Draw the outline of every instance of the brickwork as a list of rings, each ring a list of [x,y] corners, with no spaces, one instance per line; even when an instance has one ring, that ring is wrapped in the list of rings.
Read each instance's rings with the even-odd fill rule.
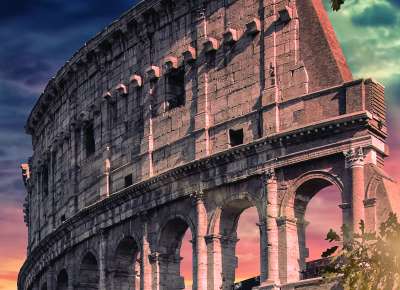
[[[255,206],[258,212],[261,255],[261,289],[284,289],[301,281],[307,255],[303,220],[308,201],[323,187],[334,184],[342,193],[343,222],[353,226],[363,217],[373,229],[390,210],[399,211],[396,193],[390,192],[396,184],[381,170],[388,151],[383,87],[371,80],[353,80],[320,0],[295,1],[249,0],[165,1],[149,0],[141,2],[92,39],[67,62],[49,83],[30,114],[26,128],[32,139],[34,155],[21,169],[28,192],[25,207],[25,218],[28,228],[28,257],[20,272],[18,283],[19,290],[34,289],[114,289],[173,290],[185,288],[181,275],[179,251],[182,237],[187,228],[192,232],[193,258],[193,289],[205,290],[230,289],[235,281],[236,253],[236,224],[243,210]]]

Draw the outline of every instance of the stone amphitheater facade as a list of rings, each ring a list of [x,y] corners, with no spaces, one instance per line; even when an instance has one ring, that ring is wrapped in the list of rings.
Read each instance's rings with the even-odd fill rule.
[[[333,285],[323,285],[320,278],[307,276],[304,214],[309,200],[322,188],[333,184],[341,192],[343,221],[353,229],[360,219],[364,219],[368,229],[374,230],[390,211],[400,212],[400,197],[397,184],[383,172],[384,158],[388,156],[384,93],[383,86],[369,79],[353,79],[326,13],[320,0],[148,0],[138,4],[85,44],[51,79],[30,114],[25,128],[32,137],[34,155],[22,168],[27,191],[25,218],[28,229],[28,256],[18,276],[18,290],[72,290],[76,289],[125,290],[175,290],[185,288],[181,275],[179,251],[183,234],[189,227],[192,233],[193,261],[193,289],[203,290],[232,289],[237,261],[235,254],[237,220],[244,209],[251,207],[257,208],[259,222],[253,229],[260,232],[260,285],[254,289],[330,289]]]

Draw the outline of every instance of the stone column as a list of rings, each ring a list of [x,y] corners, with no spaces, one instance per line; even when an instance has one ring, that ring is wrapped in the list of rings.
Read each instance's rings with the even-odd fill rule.
[[[207,289],[212,290],[220,290],[222,286],[222,261],[221,242],[219,238],[215,235],[211,235],[204,237],[207,245],[207,261],[208,265],[207,276],[208,281],[207,282]]]
[[[67,290],[74,290],[78,288],[78,283],[76,279],[76,270],[72,268],[71,271],[67,272],[68,274],[68,281]]]
[[[106,258],[107,252],[106,254],[107,242],[107,234],[103,229],[100,233],[99,256],[99,290],[107,290],[107,285],[106,262]]]
[[[152,288],[153,272],[158,278],[158,270],[152,271],[155,266],[157,269],[157,260],[158,254],[150,254],[150,247],[148,239],[148,219],[145,213],[141,216],[142,226],[142,235],[141,264],[141,289],[146,290],[151,290],[156,288]]]
[[[205,237],[207,245],[208,261],[208,271],[207,275],[208,281],[208,289],[213,290],[231,290],[233,286],[234,282],[235,274],[235,270],[237,267],[237,258],[235,255],[235,249],[237,241],[236,235],[232,237],[217,235],[210,235]]]
[[[295,218],[280,217],[277,221],[278,221],[279,236],[279,256],[280,264],[279,266],[280,270],[279,277],[281,283],[287,283],[296,282],[300,280],[300,254],[299,250],[298,229],[298,224]]]
[[[263,288],[261,289],[274,289],[279,283],[279,253],[278,248],[279,236],[277,222],[277,218],[279,214],[278,195],[278,190],[276,177],[273,170],[266,172],[264,177],[266,210],[266,221],[260,224],[261,261],[260,281]]]
[[[160,284],[160,275],[159,258],[159,254],[158,252],[154,252],[148,255],[148,263],[149,267],[144,269],[145,273],[144,272],[145,281],[148,284],[143,288],[146,290],[159,290],[161,289]]]
[[[54,266],[50,266],[48,272],[46,282],[47,280],[47,289],[50,290],[56,289],[56,283],[55,279],[56,279],[55,275]]]
[[[364,155],[362,147],[357,149],[352,149],[344,153],[345,155],[345,164],[347,176],[347,180],[345,192],[346,192],[347,198],[351,199],[351,230],[354,232],[359,230],[359,224],[361,220],[364,220],[364,203],[363,203],[365,196],[364,173]]]
[[[194,289],[199,290],[207,290],[207,247],[206,243],[205,238],[207,231],[207,214],[206,209],[204,203],[204,195],[202,191],[198,191],[193,196],[196,209],[196,229],[195,252],[195,277],[193,277],[194,281]]]

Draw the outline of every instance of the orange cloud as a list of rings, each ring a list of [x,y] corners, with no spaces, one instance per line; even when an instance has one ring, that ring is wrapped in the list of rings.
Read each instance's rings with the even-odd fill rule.
[[[0,285],[0,289],[11,290],[16,290],[17,288],[16,283],[18,272],[26,256],[26,241],[27,237],[26,232],[26,227],[23,221],[23,213],[20,205],[14,202],[3,202],[0,206],[0,228],[2,229],[0,232]]]

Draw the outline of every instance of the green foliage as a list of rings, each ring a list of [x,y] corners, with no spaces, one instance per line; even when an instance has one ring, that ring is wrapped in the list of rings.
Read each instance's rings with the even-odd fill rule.
[[[379,234],[366,231],[364,221],[360,222],[359,230],[351,240],[349,230],[345,227],[342,228],[342,234],[344,241],[341,247],[335,246],[325,251],[321,256],[331,259],[331,263],[326,269],[324,277],[329,278],[335,277],[341,280],[343,285],[346,290],[373,290],[377,289],[388,290],[400,289],[400,225],[395,214],[391,213],[386,221],[380,225]],[[342,240],[339,235],[330,229],[326,239],[331,242],[338,242]]]
[[[342,4],[344,4],[344,0],[330,0],[331,6],[334,11],[338,11],[341,7]]]

